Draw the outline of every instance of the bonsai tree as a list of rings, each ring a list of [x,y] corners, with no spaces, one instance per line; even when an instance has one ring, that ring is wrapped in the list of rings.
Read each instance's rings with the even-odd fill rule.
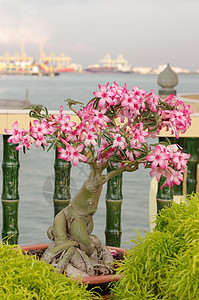
[[[78,117],[79,123],[70,120],[70,116],[64,112],[62,105],[57,115],[50,114],[46,108],[37,106],[31,109],[30,116],[36,118],[27,130],[19,129],[16,121],[11,128],[5,131],[10,135],[8,142],[17,144],[17,150],[23,147],[30,149],[33,144],[37,147],[57,147],[59,152],[59,158],[69,161],[75,166],[82,162],[90,166],[90,174],[69,205],[56,215],[53,224],[48,230],[48,237],[53,241],[43,256],[43,260],[54,265],[61,271],[65,270],[69,276],[74,276],[80,273],[84,276],[94,275],[98,271],[106,274],[112,272],[111,266],[113,259],[111,253],[92,232],[93,228],[93,216],[96,212],[103,185],[111,178],[123,172],[135,172],[141,163],[147,168],[152,168],[150,175],[155,175],[158,181],[163,176],[165,180],[162,187],[178,184],[182,181],[189,155],[181,152],[178,145],[163,144],[148,145],[148,138],[155,138],[162,128],[169,130],[178,138],[180,133],[184,133],[191,124],[190,111],[189,106],[177,99],[175,95],[171,95],[162,101],[152,90],[149,94],[135,86],[132,90],[128,90],[126,85],[122,88],[114,82],[111,86],[107,85],[103,86],[99,85],[99,91],[94,92],[94,96],[85,107],[80,103],[67,99],[69,107]],[[73,108],[76,103],[83,106],[77,111]],[[104,172],[108,166],[112,166],[112,172]]]

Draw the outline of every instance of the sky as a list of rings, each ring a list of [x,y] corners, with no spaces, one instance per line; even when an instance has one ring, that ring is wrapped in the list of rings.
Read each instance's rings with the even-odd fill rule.
[[[108,53],[113,60],[121,53],[130,65],[156,68],[159,65],[168,63],[172,65],[193,71],[199,69],[199,0],[97,0],[0,0],[0,56],[7,52],[12,55],[20,51],[20,44],[24,43],[25,53],[39,59],[40,44],[42,43],[45,54],[48,55],[53,52],[56,56],[62,53],[71,58],[71,63],[83,64],[84,69],[89,64],[96,64]]]

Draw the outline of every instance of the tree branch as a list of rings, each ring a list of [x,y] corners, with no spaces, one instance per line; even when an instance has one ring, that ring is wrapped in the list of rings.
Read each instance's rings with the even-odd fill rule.
[[[98,164],[101,171],[102,173],[103,171],[103,170],[107,168],[108,164],[108,161],[104,161],[106,162],[100,163]]]
[[[133,172],[137,170],[138,168],[139,163],[137,162],[131,162],[124,166],[115,170],[111,171],[105,175],[102,175],[103,179],[102,177],[103,184],[107,182],[107,181],[113,177],[126,171],[129,172]]]

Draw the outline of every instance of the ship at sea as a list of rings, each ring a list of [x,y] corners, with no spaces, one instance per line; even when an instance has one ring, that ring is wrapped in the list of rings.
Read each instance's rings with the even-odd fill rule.
[[[71,58],[62,53],[58,57],[53,53],[48,54],[50,55],[45,55],[42,44],[40,44],[40,56],[38,62],[31,56],[26,55],[23,42],[20,46],[21,50],[21,53],[15,53],[15,55],[11,55],[7,52],[2,56],[0,56],[0,74],[28,75],[49,76],[59,75],[59,73],[70,72],[82,72],[82,65],[73,63],[71,65]]]
[[[125,73],[131,73],[132,71],[132,66],[128,65],[128,61],[124,59],[123,55],[121,54],[118,55],[116,59],[111,59],[110,55],[108,54],[107,53],[103,59],[99,61],[101,64],[88,65],[87,69],[84,71],[89,72],[97,73],[95,72],[108,73],[120,72]]]
[[[82,72],[82,65],[74,63],[71,63],[71,58],[62,53],[58,56],[53,53],[48,54],[50,55],[45,55],[42,44],[40,44],[40,56],[39,63],[40,61],[40,66],[44,68],[45,67],[50,68],[54,70],[54,72],[59,73],[78,72]]]

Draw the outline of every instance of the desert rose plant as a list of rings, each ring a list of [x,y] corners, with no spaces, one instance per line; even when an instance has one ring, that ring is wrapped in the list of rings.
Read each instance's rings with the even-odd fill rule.
[[[56,266],[61,272],[65,270],[70,277],[79,274],[83,276],[91,276],[99,272],[107,274],[112,272],[112,265],[113,259],[111,253],[92,232],[93,228],[93,216],[96,212],[103,185],[111,178],[123,172],[133,172],[137,170],[140,164],[152,169],[149,175],[156,176],[158,182],[163,175],[165,179],[162,187],[181,183],[189,155],[181,152],[178,145],[163,144],[149,145],[148,138],[155,138],[162,128],[169,130],[178,138],[180,133],[184,133],[191,124],[191,112],[189,106],[180,101],[174,94],[162,100],[153,91],[149,93],[136,87],[128,91],[126,84],[124,87],[118,86],[115,82],[111,85],[99,86],[99,91],[94,92],[94,98],[89,101],[87,105],[76,111],[73,105],[78,103],[72,100],[68,100],[69,108],[78,116],[79,122],[70,121],[70,116],[64,112],[62,105],[57,115],[49,114],[47,109],[37,106],[30,111],[30,116],[36,118],[30,125],[29,130],[18,129],[18,122],[13,123],[12,129],[5,129],[6,133],[10,135],[8,142],[17,144],[17,150],[23,147],[30,149],[34,143],[36,147],[57,147],[59,152],[59,158],[71,162],[75,167],[81,162],[90,165],[90,174],[69,205],[56,215],[53,224],[48,230],[48,236],[53,241],[43,256],[43,260]],[[112,166],[112,171],[105,173],[107,166]]]

